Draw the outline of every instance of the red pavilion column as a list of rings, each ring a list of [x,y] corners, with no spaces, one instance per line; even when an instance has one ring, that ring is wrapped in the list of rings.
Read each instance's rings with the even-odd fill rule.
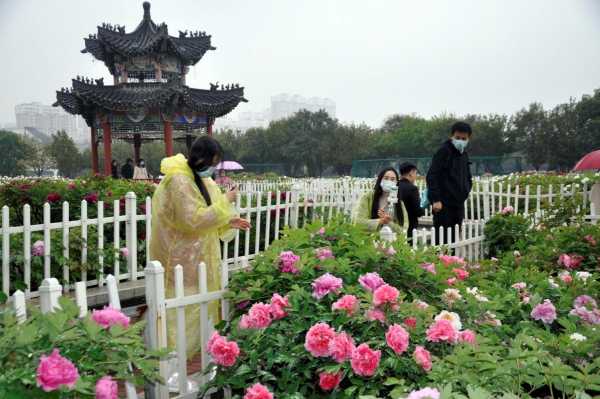
[[[111,176],[112,172],[112,164],[111,166],[112,158],[112,138],[110,122],[106,121],[102,123],[103,136],[104,154],[104,176]]]
[[[134,161],[135,165],[137,165],[140,159],[141,143],[141,135],[139,134],[134,134]]]
[[[96,128],[93,126],[90,128],[91,132],[91,143],[92,169],[93,175],[97,175],[99,171],[98,168],[98,145]]]
[[[166,120],[163,122],[164,130],[165,152],[167,157],[169,157],[173,155],[173,139],[172,122],[170,121],[166,121]]]
[[[213,127],[214,119],[210,118],[208,119],[207,132],[208,136],[212,136],[213,132]]]

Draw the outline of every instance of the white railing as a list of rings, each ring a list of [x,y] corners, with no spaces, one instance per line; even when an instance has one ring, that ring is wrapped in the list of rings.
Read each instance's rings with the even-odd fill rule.
[[[433,227],[429,229],[413,229],[413,240],[412,244],[414,249],[422,247],[444,247],[452,251],[457,255],[469,261],[476,261],[482,258],[484,251],[483,243],[484,241],[484,234],[485,220],[478,221],[464,221],[461,226],[457,225],[453,228],[448,227],[447,230],[440,226],[438,231]]]

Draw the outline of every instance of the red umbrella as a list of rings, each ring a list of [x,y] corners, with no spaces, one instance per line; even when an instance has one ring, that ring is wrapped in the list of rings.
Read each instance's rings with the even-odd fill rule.
[[[600,149],[595,151],[591,152],[586,155],[579,160],[573,169],[573,171],[596,170],[600,170]]]

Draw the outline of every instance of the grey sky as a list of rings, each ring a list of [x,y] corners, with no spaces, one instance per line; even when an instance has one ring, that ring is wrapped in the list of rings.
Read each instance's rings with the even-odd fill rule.
[[[190,71],[188,85],[208,88],[208,82],[238,82],[245,86],[249,103],[240,105],[239,110],[260,110],[269,106],[270,96],[283,92],[331,98],[337,103],[337,117],[343,121],[365,122],[378,127],[385,117],[395,113],[416,113],[427,117],[445,111],[459,113],[511,113],[535,100],[551,106],[600,88],[600,0],[237,0],[153,0],[151,12],[154,22],[167,22],[171,35],[185,29],[202,30],[210,34],[217,50],[210,52]],[[122,25],[130,32],[142,18],[142,1],[124,0],[0,0],[0,122],[14,121],[14,106],[20,102],[39,101],[52,104],[56,89],[70,84],[70,79],[78,75],[109,78],[106,68],[89,54],[80,54],[84,38],[103,22]]]

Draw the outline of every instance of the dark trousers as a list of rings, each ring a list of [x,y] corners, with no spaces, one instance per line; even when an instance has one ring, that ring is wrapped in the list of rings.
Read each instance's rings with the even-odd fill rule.
[[[444,244],[448,244],[447,230],[450,226],[451,230],[452,228],[451,237],[453,243],[456,239],[455,234],[455,227],[458,223],[459,227],[462,223],[464,218],[464,206],[448,206],[444,205],[441,211],[433,214],[433,222],[435,229],[435,237],[436,245],[440,245],[440,238],[439,229],[441,225],[444,229],[443,238],[444,236]]]

